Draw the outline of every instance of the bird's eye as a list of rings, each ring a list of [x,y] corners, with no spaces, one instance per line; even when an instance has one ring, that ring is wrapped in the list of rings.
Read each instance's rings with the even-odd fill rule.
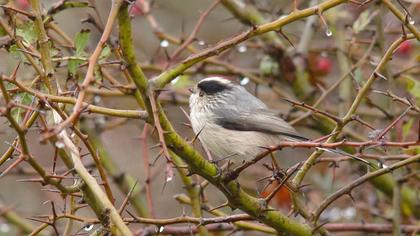
[[[204,92],[202,91],[200,91],[199,94],[200,97],[203,97],[204,96]]]

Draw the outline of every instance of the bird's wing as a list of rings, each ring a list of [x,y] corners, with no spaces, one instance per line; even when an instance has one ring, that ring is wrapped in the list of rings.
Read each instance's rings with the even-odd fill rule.
[[[225,109],[217,109],[216,117],[215,118],[217,124],[227,129],[242,131],[256,131],[271,134],[282,135],[296,141],[308,141],[309,139],[298,134],[296,130],[285,121],[279,117],[278,117],[276,113],[266,108],[257,109],[252,111],[245,108],[239,110],[233,108],[229,109],[223,108]],[[370,166],[373,164],[356,156],[341,150],[326,148],[317,148],[332,153],[348,156],[356,160],[364,163]]]
[[[308,139],[298,134],[296,130],[285,121],[279,117],[278,117],[276,113],[270,110],[266,109],[259,109],[251,111],[250,110],[242,109],[240,111],[236,109],[228,109],[218,109],[216,113],[215,119],[217,124],[227,129],[233,130],[244,131],[256,131],[271,134],[283,135],[288,137],[302,141],[303,140],[308,140]]]

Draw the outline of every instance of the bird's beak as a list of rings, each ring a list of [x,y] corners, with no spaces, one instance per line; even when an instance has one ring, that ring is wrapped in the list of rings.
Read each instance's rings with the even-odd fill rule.
[[[190,93],[194,93],[194,89],[192,88],[188,88],[188,90]]]

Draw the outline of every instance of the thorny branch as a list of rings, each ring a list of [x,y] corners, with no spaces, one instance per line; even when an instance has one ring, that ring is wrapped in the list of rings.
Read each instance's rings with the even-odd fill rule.
[[[351,28],[347,29],[344,47],[335,47],[332,42],[327,49],[310,46],[319,27],[313,20],[319,18],[322,30],[330,31],[328,23],[335,19],[328,14],[343,10],[344,0],[327,0],[309,7],[296,1],[292,7],[282,6],[277,9],[269,9],[262,3],[233,0],[215,0],[201,12],[190,34],[178,37],[168,33],[153,14],[158,5],[146,0],[129,1],[113,0],[105,25],[100,21],[101,13],[95,1],[60,1],[45,11],[40,0],[30,0],[30,11],[12,2],[0,6],[4,14],[0,18],[1,45],[9,56],[19,54],[22,63],[8,76],[2,74],[0,80],[1,99],[0,114],[16,135],[0,158],[1,177],[7,175],[28,176],[18,182],[37,183],[52,187],[44,190],[52,194],[60,194],[63,204],[54,197],[47,201],[51,206],[51,214],[30,217],[38,226],[27,223],[12,206],[0,205],[0,217],[28,235],[44,235],[48,229],[56,234],[76,232],[76,223],[82,225],[85,230],[98,226],[94,233],[110,233],[114,235],[132,235],[136,226],[140,225],[140,235],[197,233],[201,236],[217,231],[232,232],[250,230],[271,234],[298,235],[327,235],[331,232],[415,233],[420,231],[414,223],[419,213],[410,208],[418,205],[418,172],[420,135],[418,95],[418,62],[399,70],[398,78],[408,84],[396,92],[396,79],[387,78],[394,60],[405,43],[420,39],[415,17],[401,1],[398,6],[388,0],[377,2],[394,15],[399,25],[398,29],[381,29],[370,39],[365,39],[359,31],[369,31],[370,17],[383,17],[364,9]],[[188,102],[185,86],[179,89],[166,89],[179,83],[174,79],[185,74],[189,79],[199,75],[214,75],[239,76],[245,86],[250,80],[260,95],[260,86],[266,88],[301,110],[309,111],[303,114],[292,109],[288,115],[300,124],[321,132],[325,136],[307,141],[283,141],[274,146],[264,148],[263,152],[232,168],[229,163],[222,168],[207,160],[174,129],[172,118],[168,119],[166,107],[172,103],[184,104]],[[392,206],[385,201],[381,204],[402,211],[394,214],[396,224],[346,223],[320,223],[327,212],[338,199],[347,195],[356,201],[363,201],[362,197],[355,198],[351,192],[360,185],[368,186],[367,182],[386,193],[386,197],[396,196]],[[139,153],[145,165],[140,174],[146,178],[144,185],[117,166],[118,157],[113,156],[104,143],[101,134],[127,124],[128,119],[147,123],[141,136],[143,150]],[[320,175],[313,166],[324,166],[328,163],[334,172],[349,157],[321,157],[321,148],[352,150],[357,157],[368,159],[375,167],[354,180],[338,176],[345,184],[329,194],[313,186],[301,185],[309,173]],[[152,134],[161,149],[159,155],[167,157],[165,184],[172,184],[171,180],[179,175],[188,195],[176,195],[176,200],[191,207],[193,216],[183,215],[170,218],[156,218],[163,209],[153,201],[160,195],[154,193],[162,165],[149,161],[148,139]],[[281,170],[274,158],[271,176],[278,184],[266,196],[253,193],[242,178],[266,156],[290,147],[295,152],[309,148],[318,149],[303,162],[296,164],[279,177]],[[91,53],[89,47],[80,49],[81,38],[73,40],[56,20],[55,16],[71,8],[94,11],[85,22],[93,25],[102,35]],[[227,8],[232,15],[250,28],[214,44],[205,42],[201,36],[204,23],[211,20],[209,14],[218,9],[219,4]],[[146,62],[139,62],[136,57],[137,38],[133,41],[132,15],[136,7],[145,17],[159,41],[167,60],[161,64],[158,53]],[[346,57],[348,70],[329,87],[323,87],[331,81],[321,81],[311,65],[312,55],[338,51]],[[239,58],[232,49],[237,48],[242,57],[240,47],[262,52],[261,56],[268,56],[273,64],[269,74],[262,70],[266,65],[261,62],[259,69],[241,67]],[[33,153],[32,142],[39,142],[27,134],[33,130],[39,131],[45,144],[47,140],[54,150],[51,169]],[[341,118],[334,106],[327,106],[337,91],[342,99],[342,82],[350,79],[354,82],[355,97],[337,103],[351,105]],[[302,31],[299,49],[295,55],[294,42],[301,31],[290,31],[285,25],[297,24],[311,16],[312,20],[305,23],[312,29]],[[139,110],[124,106],[119,110],[106,101],[108,97],[133,99]],[[288,216],[275,204],[281,196],[283,187],[290,199],[281,201],[294,206]],[[227,202],[218,207],[211,206],[213,191],[218,193]],[[394,40],[383,55],[378,56],[375,47],[378,41],[383,49],[387,38]],[[78,61],[76,76],[66,76],[61,70]],[[359,110],[373,106],[384,113],[374,114],[375,120],[370,119],[372,113],[364,114]],[[325,199],[319,204],[305,194],[307,188]],[[87,206],[97,215],[90,218],[77,210]],[[218,209],[227,206],[240,209],[241,213],[229,213]],[[350,1],[351,5],[372,7],[370,2]],[[33,25],[33,36],[24,31],[25,24]],[[375,93],[391,101],[383,103],[376,101]],[[387,208],[374,208],[369,217],[378,217],[374,210],[386,212]],[[123,198],[119,199],[112,181],[122,193]],[[401,179],[389,174],[398,169]],[[64,229],[58,222],[63,219],[68,221]],[[146,132],[149,124],[154,127],[156,132]],[[209,213],[214,217],[203,217],[202,211]],[[383,200],[376,194],[372,194],[377,202]],[[177,62],[181,55],[188,55],[183,61]],[[367,19],[361,19],[364,12],[369,13]],[[137,215],[127,209],[131,204]],[[112,33],[118,30],[118,42]],[[402,35],[397,39],[392,35],[396,32]],[[277,12],[290,12],[281,17]],[[350,132],[350,137],[338,136]],[[58,168],[60,160],[66,165]],[[294,216],[300,214],[304,222]],[[365,80],[365,71],[371,71]],[[201,51],[196,48],[208,46]],[[28,163],[29,169],[21,164]]]

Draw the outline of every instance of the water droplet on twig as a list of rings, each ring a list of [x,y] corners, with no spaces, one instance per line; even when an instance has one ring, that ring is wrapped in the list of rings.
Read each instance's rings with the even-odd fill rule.
[[[6,233],[10,232],[11,228],[9,225],[10,224],[4,223],[0,225],[0,232],[5,233]]]
[[[103,125],[106,123],[106,118],[103,116],[98,116],[95,120],[96,124]]]
[[[65,147],[65,144],[61,141],[57,141],[56,143],[55,141],[55,146],[60,149],[61,149]]]
[[[167,48],[169,45],[169,41],[165,40],[163,40],[160,42],[160,46],[164,48]]]
[[[174,78],[171,82],[171,84],[175,84],[179,81],[180,77],[181,76],[178,76]]]
[[[354,218],[356,214],[356,211],[354,207],[349,207],[345,209],[342,212],[342,217],[348,220],[350,220]]]
[[[326,35],[327,36],[329,37],[332,36],[332,32],[328,27],[325,33]]]
[[[410,17],[408,21],[410,25],[414,25],[415,23],[414,19]]]
[[[244,44],[240,45],[237,47],[238,52],[243,53],[244,53],[248,50],[247,49],[246,45],[242,45]]]
[[[199,42],[198,40],[198,45],[203,46],[206,44],[205,41],[201,40]]]
[[[94,100],[93,98],[94,103],[96,103],[96,104],[101,102],[101,97],[99,96],[94,96]]]
[[[87,231],[87,232],[92,230],[94,226],[93,224],[89,224],[84,226],[84,230]]]
[[[249,83],[250,79],[247,77],[245,77],[240,80],[240,85],[244,86]]]

